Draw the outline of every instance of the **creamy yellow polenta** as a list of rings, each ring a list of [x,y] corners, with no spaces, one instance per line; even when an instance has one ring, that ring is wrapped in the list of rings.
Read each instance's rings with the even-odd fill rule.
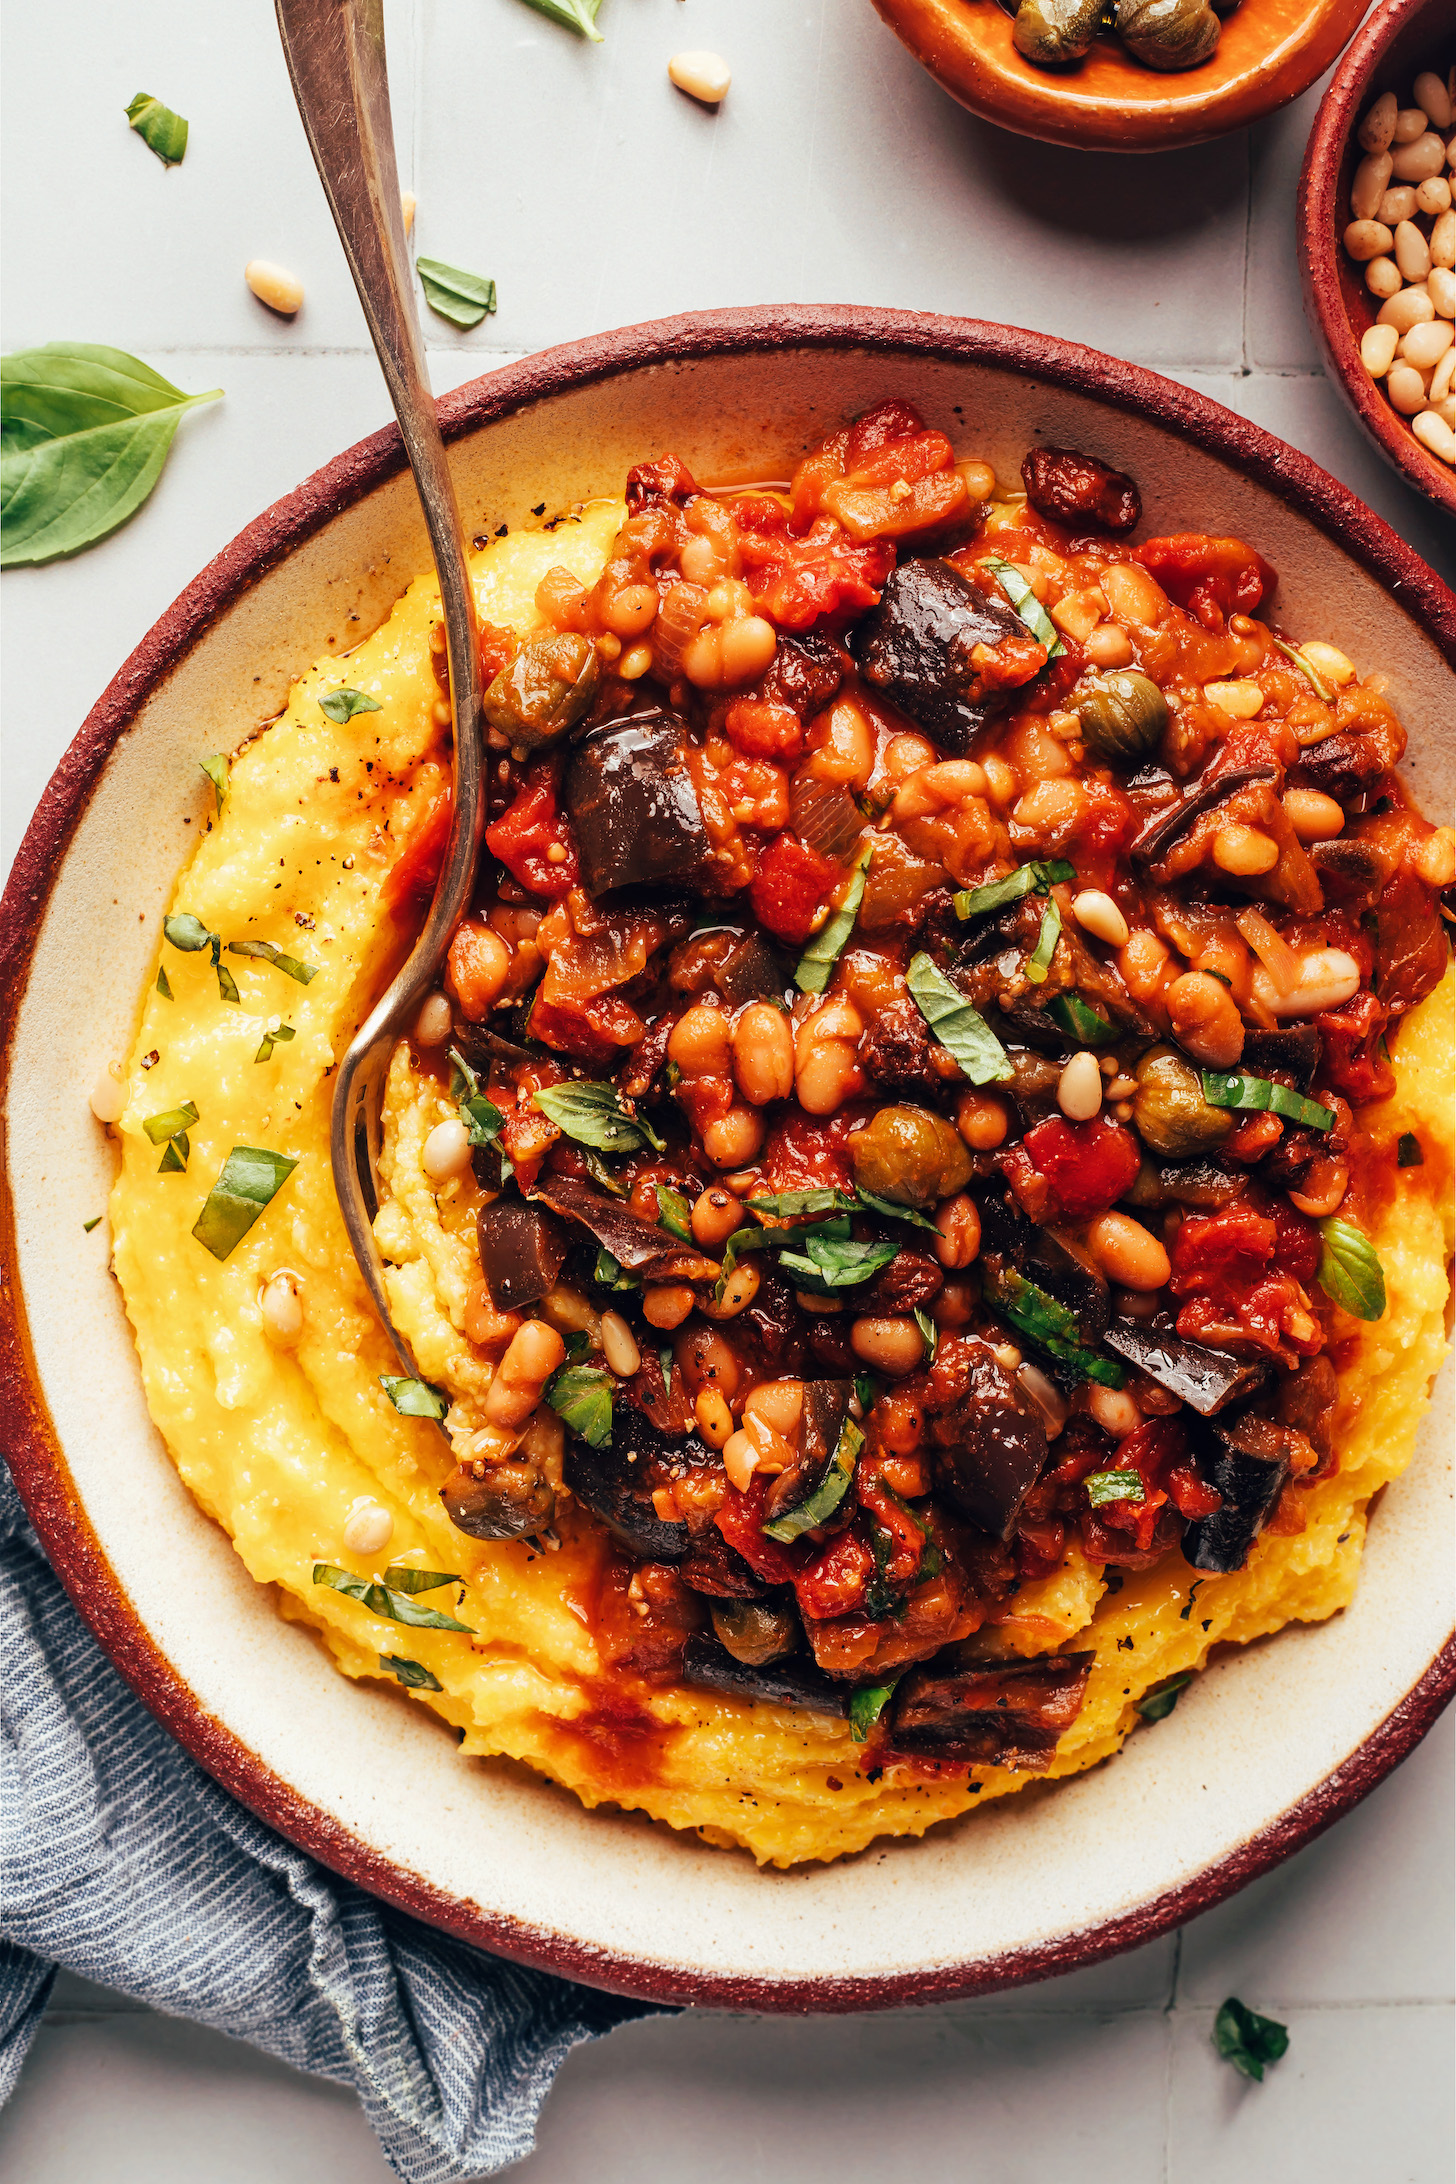
[[[886,1834],[905,1834],[1024,1786],[1029,1778],[995,1768],[940,1782],[892,1765],[873,1783],[860,1773],[847,1725],[694,1691],[640,1688],[626,1715],[605,1713],[589,1618],[603,1550],[596,1527],[568,1513],[556,1552],[475,1542],[450,1525],[438,1496],[452,1459],[434,1427],[396,1414],[378,1384],[394,1362],[368,1307],[332,1192],[327,1146],[332,1067],[405,936],[381,901],[381,883],[443,774],[429,636],[438,589],[420,578],[373,637],[300,679],[281,717],[233,760],[227,807],[199,844],[173,901],[227,941],[261,939],[319,968],[305,987],[262,960],[228,956],[241,1004],[223,1002],[207,954],[161,949],[172,1000],[149,988],[130,1061],[120,1176],[111,1200],[115,1265],[136,1334],[150,1410],[191,1492],[229,1532],[254,1578],[277,1585],[284,1614],[313,1625],[346,1675],[382,1678],[381,1655],[408,1655],[442,1686],[412,1695],[461,1731],[464,1754],[516,1757],[570,1787],[587,1805],[614,1801],[777,1865],[837,1857]],[[1051,1775],[1077,1773],[1115,1752],[1137,1722],[1137,1698],[1219,1646],[1331,1615],[1353,1596],[1370,1498],[1405,1467],[1443,1348],[1452,1169],[1450,974],[1393,1040],[1397,1092],[1361,1121],[1378,1140],[1415,1130],[1426,1164],[1400,1171],[1372,1239],[1384,1264],[1390,1307],[1378,1325],[1343,1330],[1358,1340],[1335,1428],[1341,1471],[1306,1493],[1307,1530],[1258,1541],[1245,1571],[1200,1579],[1196,1616],[1184,1615],[1193,1574],[1176,1554],[1112,1593],[1075,1548],[1057,1575],[1022,1590],[998,1630],[1007,1650],[1036,1654],[1077,1635],[1098,1653],[1082,1714],[1062,1740]],[[402,1048],[389,1077],[383,1171],[390,1193],[377,1222],[394,1311],[427,1377],[452,1393],[452,1421],[469,1429],[490,1373],[460,1328],[476,1261],[473,1187],[468,1177],[437,1191],[421,1170],[423,1139],[451,1111],[443,1087],[414,1073]],[[622,517],[619,503],[597,503],[560,528],[500,539],[474,560],[481,615],[530,634],[538,580],[556,562],[591,583]],[[463,1588],[438,1594],[474,1635],[407,1629],[310,1580],[316,1560],[376,1577],[387,1560],[463,1574]],[[224,1263],[190,1234],[208,1190],[235,1145],[268,1147],[298,1160],[288,1182]],[[306,1321],[297,1347],[280,1351],[264,1337],[260,1288],[285,1267],[298,1275]],[[162,1173],[144,1119],[191,1101],[198,1108],[186,1173]],[[393,1515],[390,1546],[372,1561],[348,1554],[341,1535],[352,1508],[369,1499]],[[342,683],[375,697],[380,708],[335,726],[317,700]],[[282,1019],[297,1035],[255,1062],[265,1030]]]

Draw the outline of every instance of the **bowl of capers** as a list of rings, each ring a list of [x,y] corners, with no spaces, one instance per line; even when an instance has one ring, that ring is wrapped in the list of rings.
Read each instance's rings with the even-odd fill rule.
[[[945,89],[971,111],[1019,134],[1094,150],[1153,151],[1204,141],[1248,125],[1299,95],[1335,60],[1360,23],[1366,0],[873,0],[882,18]]]

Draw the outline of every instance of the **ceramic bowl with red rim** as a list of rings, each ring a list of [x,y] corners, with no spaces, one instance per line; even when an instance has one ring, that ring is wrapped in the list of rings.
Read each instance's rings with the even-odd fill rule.
[[[1218,44],[1207,61],[1179,73],[1146,68],[1111,31],[1101,31],[1084,60],[1064,67],[1039,67],[1016,50],[1013,17],[997,0],[873,0],[881,17],[943,88],[971,111],[1020,135],[1081,148],[1117,151],[1163,151],[1216,138],[1260,119],[1301,94],[1330,66],[1360,22],[1366,0],[1244,0],[1223,22]]]
[[[1360,359],[1361,338],[1377,318],[1381,301],[1366,287],[1365,268],[1350,257],[1341,240],[1351,219],[1351,183],[1365,152],[1355,133],[1371,106],[1386,90],[1394,93],[1399,107],[1411,108],[1414,78],[1426,69],[1447,68],[1456,57],[1456,12],[1448,0],[1380,0],[1346,53],[1322,102],[1307,147],[1298,193],[1297,230],[1305,311],[1323,349],[1331,376],[1369,436],[1407,482],[1456,515],[1456,471],[1424,448]]]
[[[190,847],[199,719],[217,748],[232,748],[282,703],[292,678],[327,650],[343,609],[374,628],[429,550],[393,429],[351,448],[244,531],[162,616],[82,725],[34,817],[0,908],[0,1023],[5,1024],[0,1385],[11,1462],[33,1520],[80,1611],[141,1697],[221,1784],[301,1847],[380,1896],[483,1947],[618,1991],[679,2001],[785,2010],[876,2008],[1010,1986],[1094,1960],[1163,1931],[1263,1872],[1362,1798],[1420,1739],[1455,1688],[1448,1434],[1437,1408],[1410,1469],[1380,1500],[1352,1607],[1214,1662],[1171,1715],[1105,1767],[837,1863],[777,1873],[610,1807],[595,1810],[512,1764],[461,1760],[449,1731],[399,1695],[346,1682],[306,1629],[287,1621],[183,1487],[148,1417],[129,1329],[91,1214],[106,1201],[114,1157],[84,1098],[107,1057],[126,1048],[162,911]],[[826,430],[885,396],[902,395],[1009,483],[1038,439],[1085,450],[1135,475],[1151,530],[1242,534],[1278,570],[1280,622],[1382,670],[1407,730],[1422,801],[1449,797],[1456,716],[1456,599],[1371,511],[1297,452],[1194,392],[1082,347],[987,323],[866,310],[794,308],[693,315],[556,348],[459,389],[440,404],[468,531],[528,520],[533,507],[619,492],[630,464],[671,448],[707,483],[783,477]]]

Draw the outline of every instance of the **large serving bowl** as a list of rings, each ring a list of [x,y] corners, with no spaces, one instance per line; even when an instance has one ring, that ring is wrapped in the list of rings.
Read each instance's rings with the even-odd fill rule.
[[[1218,46],[1209,61],[1183,73],[1161,72],[1145,68],[1111,33],[1100,35],[1084,61],[1066,69],[1047,69],[1028,62],[1013,45],[1013,17],[995,0],[873,0],[885,22],[945,89],[971,111],[1010,130],[1045,141],[1108,151],[1162,151],[1215,138],[1255,122],[1301,94],[1331,64],[1360,23],[1367,0],[1245,0],[1224,24]]]
[[[1299,188],[1297,222],[1302,285],[1306,314],[1322,346],[1332,378],[1369,436],[1402,477],[1456,516],[1456,474],[1424,448],[1360,361],[1360,340],[1377,317],[1379,302],[1366,289],[1362,268],[1351,261],[1342,245],[1355,166],[1364,155],[1356,140],[1357,126],[1376,98],[1393,89],[1401,106],[1409,103],[1415,75],[1456,50],[1456,15],[1449,0],[1380,0],[1341,62],[1322,101],[1308,142]]]
[[[461,1761],[449,1731],[405,1700],[340,1678],[307,1630],[286,1622],[182,1487],[149,1420],[120,1296],[106,1269],[105,1227],[83,1234],[112,1182],[112,1148],[86,1111],[85,1088],[129,1044],[162,910],[204,810],[198,751],[232,747],[275,712],[300,669],[376,626],[429,550],[393,430],[356,446],[258,519],[201,575],[142,643],[79,731],[27,835],[0,912],[0,1022],[7,1024],[0,1392],[15,1475],[56,1566],[97,1636],[148,1705],[223,1784],[296,1843],[376,1893],[482,1946],[620,1991],[779,2010],[870,2008],[1010,1985],[1093,1959],[1155,1934],[1244,1884],[1348,1809],[1414,1746],[1455,1686],[1447,1435],[1429,1427],[1416,1464],[1382,1499],[1352,1609],[1214,1664],[1168,1719],[1099,1771],[825,1868],[773,1873],[630,1815],[584,1809],[520,1767]],[[846,309],[722,313],[635,328],[549,352],[461,389],[441,405],[468,527],[477,533],[620,485],[630,462],[670,448],[707,482],[780,476],[828,428],[884,395],[905,395],[1008,481],[1038,436],[1095,453],[1138,477],[1150,528],[1244,534],[1278,569],[1280,621],[1386,671],[1428,805],[1451,779],[1456,696],[1456,599],[1367,508],[1292,449],[1196,394],[1080,347],[983,323]]]

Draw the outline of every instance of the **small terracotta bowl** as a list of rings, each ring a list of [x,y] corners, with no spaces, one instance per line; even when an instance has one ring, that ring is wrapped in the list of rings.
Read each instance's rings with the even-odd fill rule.
[[[1365,287],[1362,270],[1344,252],[1341,237],[1349,221],[1350,182],[1363,152],[1356,139],[1356,127],[1374,101],[1389,88],[1407,105],[1416,74],[1456,55],[1456,13],[1451,0],[1380,0],[1344,57],[1323,100],[1308,143],[1299,189],[1297,223],[1305,311],[1323,349],[1331,375],[1366,431],[1402,476],[1439,505],[1456,515],[1456,474],[1423,447],[1363,366],[1359,352],[1361,338],[1376,317],[1380,305]]]
[[[873,0],[882,18],[942,86],[971,111],[1016,133],[1080,148],[1119,151],[1160,151],[1209,140],[1250,124],[1300,95],[1335,59],[1360,22],[1366,0],[1246,0],[1224,24],[1218,47],[1209,61],[1184,73],[1154,72],[1138,62],[1112,33],[1101,34],[1084,62],[1067,69],[1042,69],[1024,59],[1012,42],[1013,20],[995,0]]]

